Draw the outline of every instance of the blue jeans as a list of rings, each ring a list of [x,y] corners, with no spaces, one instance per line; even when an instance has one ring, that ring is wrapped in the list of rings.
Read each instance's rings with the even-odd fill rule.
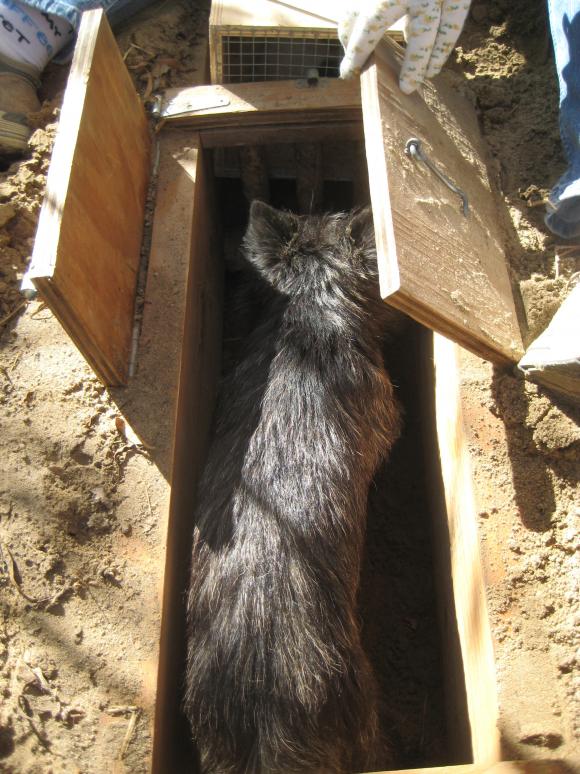
[[[98,8],[104,8],[110,23],[113,27],[152,3],[155,0],[22,0],[27,4],[41,11],[64,17],[77,31],[79,26],[82,12]]]
[[[562,142],[568,163],[568,168],[551,191],[546,223],[553,232],[564,238],[580,238],[580,0],[548,0],[549,16],[560,90],[560,129]]]

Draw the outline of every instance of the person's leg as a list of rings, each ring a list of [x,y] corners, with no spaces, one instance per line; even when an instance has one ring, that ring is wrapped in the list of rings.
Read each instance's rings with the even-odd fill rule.
[[[563,147],[568,161],[568,169],[552,189],[545,221],[553,233],[564,238],[577,239],[580,235],[580,0],[548,0],[549,16],[560,89],[560,128]],[[519,364],[519,368],[532,380],[576,402],[580,399],[580,341],[578,334],[580,319],[580,285],[577,285],[565,300],[543,333],[531,343]]]
[[[73,26],[74,32],[78,31],[82,13],[96,8],[103,8],[107,15],[108,21],[113,29],[128,18],[152,4],[156,0],[24,0],[28,5],[40,11],[56,15],[65,19]]]
[[[545,220],[548,227],[556,234],[564,238],[580,238],[580,0],[548,0],[549,16],[560,90],[560,127],[562,142],[569,166],[567,170],[550,192],[548,210]]]
[[[0,151],[8,155],[21,153],[26,147],[30,132],[26,115],[39,109],[37,94],[41,74],[48,61],[73,37],[73,27],[66,19],[32,7],[17,0],[0,0]]]
[[[25,151],[30,134],[26,115],[39,109],[37,94],[41,74],[48,61],[72,43],[84,11],[102,7],[106,12],[110,23],[113,27],[152,3],[155,0],[25,0],[0,0],[0,155],[18,155]]]

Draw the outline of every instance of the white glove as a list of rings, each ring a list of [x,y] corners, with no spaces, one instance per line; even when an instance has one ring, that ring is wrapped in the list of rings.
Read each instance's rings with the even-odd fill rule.
[[[408,14],[407,33],[407,46],[399,81],[401,90],[407,94],[413,92],[425,77],[431,78],[440,71],[459,37],[469,10],[471,0],[365,0],[360,11],[350,11],[339,23],[338,34],[345,51],[340,70],[340,77],[347,78],[358,75],[364,63],[388,28],[403,16]]]

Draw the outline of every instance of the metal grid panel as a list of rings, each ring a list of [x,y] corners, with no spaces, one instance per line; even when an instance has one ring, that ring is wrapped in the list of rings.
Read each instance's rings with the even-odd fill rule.
[[[285,31],[285,36],[245,35],[229,35],[221,37],[221,53],[222,83],[229,83],[298,79],[306,77],[309,69],[316,68],[320,77],[338,77],[340,63],[343,53],[339,40],[324,33],[310,37],[295,36]]]

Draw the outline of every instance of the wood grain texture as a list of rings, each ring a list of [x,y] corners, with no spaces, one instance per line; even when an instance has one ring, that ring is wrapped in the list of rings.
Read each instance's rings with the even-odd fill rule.
[[[332,0],[322,0],[310,4],[303,2],[294,3],[290,0],[281,2],[274,0],[212,0],[210,17],[210,47],[212,31],[228,29],[253,28],[257,29],[266,28],[277,30],[282,34],[289,29],[309,31],[319,30],[336,31],[336,23],[332,18]]]
[[[199,134],[202,145],[206,148],[266,144],[278,144],[300,142],[333,142],[362,139],[363,133],[359,84],[355,81],[342,81],[329,78],[320,80],[318,85],[310,88],[298,86],[295,81],[286,81],[204,86],[167,90],[163,97],[161,126],[188,126]]]
[[[152,769],[153,774],[190,772],[195,770],[188,747],[190,732],[180,708],[186,641],[184,591],[187,587],[193,535],[192,514],[194,510],[197,481],[203,469],[210,430],[221,360],[221,339],[223,263],[210,172],[197,138],[189,132],[166,133],[161,139],[161,162],[150,260],[162,265],[176,263],[184,268],[183,283],[187,290],[183,330],[178,333],[181,341],[179,387],[175,427],[170,506],[166,534],[165,570],[163,584],[163,604]]]
[[[184,125],[199,131],[232,126],[238,129],[249,127],[277,125],[289,120],[299,123],[317,122],[337,120],[360,120],[362,116],[360,88],[356,80],[343,81],[331,78],[322,78],[315,87],[299,86],[296,81],[271,81],[267,82],[198,86],[179,89],[169,89],[164,92],[161,111],[163,124]]]
[[[210,29],[227,27],[238,28],[243,27],[302,28],[306,30],[326,29],[335,31],[337,24],[346,12],[352,9],[352,2],[348,0],[213,0],[210,17]],[[403,19],[390,27],[389,34],[397,37],[403,34]]]
[[[266,202],[270,202],[270,191],[268,167],[264,146],[244,145],[239,149],[241,177],[243,190],[245,198],[249,202],[256,199]]]
[[[352,10],[353,6],[352,0],[289,0],[289,2],[283,0],[284,4],[290,5],[294,8],[314,15],[336,25],[344,16],[348,12]],[[392,25],[388,30],[388,34],[395,39],[403,38],[404,22],[404,17]]]
[[[323,152],[321,143],[306,142],[295,145],[296,181],[296,192],[300,213],[305,214],[320,212],[323,207]]]
[[[498,727],[498,707],[494,657],[487,605],[485,584],[479,548],[476,505],[467,440],[462,416],[457,345],[440,335],[435,335],[433,353],[435,368],[435,416],[437,439],[446,508],[442,517],[446,523],[436,526],[435,534],[441,539],[442,534],[448,542],[449,564],[451,572],[451,599],[448,605],[449,611],[454,608],[462,660],[473,757],[474,762],[481,766],[489,766],[500,760],[500,737]]]
[[[281,143],[290,144],[304,142],[330,143],[339,141],[361,141],[364,135],[361,121],[347,121],[331,120],[316,122],[296,122],[289,120],[282,124],[266,126],[248,126],[238,129],[234,125],[204,129],[198,131],[203,148],[212,148],[242,146],[253,143],[259,145],[276,145]]]
[[[103,12],[96,9],[83,15],[65,95],[34,247],[30,276],[36,287],[102,381],[109,385],[119,385],[127,382],[133,323],[134,305],[149,169],[150,143],[146,118]]]
[[[212,4],[209,24],[210,68],[212,83],[223,83],[224,57],[222,38],[226,36],[250,37],[254,36],[282,38],[287,37],[301,37],[306,39],[320,37],[337,38],[337,23],[346,11],[353,6],[346,0],[213,0]],[[398,41],[403,41],[403,20],[401,19],[386,34]]]
[[[326,142],[322,146],[322,176],[325,181],[351,181],[362,176],[367,180],[366,161],[363,142],[338,142]],[[288,180],[295,179],[297,174],[295,144],[287,145],[276,143],[264,147],[266,163],[270,180]],[[214,169],[216,177],[239,178],[241,173],[238,148],[226,148],[213,151],[214,163]],[[367,195],[360,200],[368,203],[369,199],[367,182]]]
[[[390,303],[429,327],[452,338],[477,354],[496,362],[517,361],[524,351],[506,264],[503,233],[498,205],[486,169],[475,115],[470,103],[439,82],[436,87],[427,83],[420,94],[403,95],[398,86],[399,54],[396,45],[383,40],[361,78],[364,130],[379,261],[382,294]],[[430,159],[468,195],[470,206],[468,217],[463,216],[458,195],[448,189],[425,165],[405,155],[406,142],[413,137],[418,138]]]

